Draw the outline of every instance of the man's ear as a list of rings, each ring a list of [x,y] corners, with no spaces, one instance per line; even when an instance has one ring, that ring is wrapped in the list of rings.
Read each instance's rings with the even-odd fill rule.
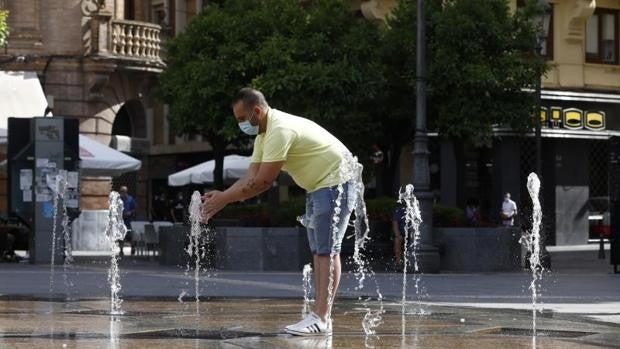
[[[265,114],[266,116],[266,108],[256,105],[254,108],[255,115],[263,117]]]

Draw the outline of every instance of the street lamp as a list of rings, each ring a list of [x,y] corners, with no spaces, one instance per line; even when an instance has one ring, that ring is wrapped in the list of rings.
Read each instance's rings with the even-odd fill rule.
[[[539,4],[543,9],[541,15],[537,18],[537,22],[540,26],[541,31],[537,32],[537,55],[542,58],[546,57],[548,53],[548,36],[551,20],[551,14],[552,16],[551,8],[547,0],[539,0]],[[535,117],[536,115],[535,128],[536,150],[536,172],[539,177],[542,177],[542,156],[541,133],[541,125],[542,119],[540,118],[541,108],[541,84],[542,74],[539,74],[536,84],[536,96],[537,100]]]
[[[413,149],[413,183],[419,203],[423,222],[420,227],[420,246],[418,250],[419,262],[419,272],[426,273],[439,273],[439,251],[433,244],[433,196],[430,189],[429,153],[428,146],[428,134],[426,126],[426,62],[425,23],[424,0],[417,0],[417,32],[416,55],[416,125]]]
[[[542,7],[543,10],[541,14],[537,19],[537,24],[540,25],[537,35],[537,48],[536,53],[540,58],[544,58],[548,55],[549,45],[548,46],[550,24],[552,20],[552,10],[547,0],[539,0],[538,4]],[[542,147],[541,126],[542,122],[541,113],[542,110],[541,105],[541,89],[542,71],[537,78],[536,83],[536,101],[535,124],[536,158],[536,173],[542,181]],[[540,239],[542,253],[541,258],[541,265],[545,268],[549,269],[551,266],[551,260],[549,252],[546,249],[546,239]]]

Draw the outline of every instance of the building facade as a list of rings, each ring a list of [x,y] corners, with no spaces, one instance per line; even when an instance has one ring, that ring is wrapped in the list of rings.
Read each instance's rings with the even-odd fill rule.
[[[187,24],[207,3],[202,0],[0,0],[0,8],[10,9],[9,22],[11,30],[8,47],[0,52],[0,70],[36,71],[55,115],[79,118],[81,133],[142,160],[143,164],[141,171],[112,180],[108,177],[84,178],[82,182],[82,209],[106,208],[107,193],[115,186],[127,183],[140,202],[141,218],[149,218],[152,196],[167,191],[167,175],[211,158],[211,147],[199,136],[177,136],[167,123],[167,107],[157,102],[153,95],[159,74],[165,67],[165,54],[162,44],[165,39],[181,32]],[[542,163],[543,195],[548,242],[555,244],[574,244],[587,242],[590,200],[608,197],[610,139],[620,134],[620,3],[616,0],[549,0],[544,21],[545,33],[541,39],[541,53],[547,57],[551,69],[541,80]],[[494,147],[487,149],[458,147],[448,142],[431,143],[431,172],[432,184],[442,204],[462,208],[469,199],[476,198],[490,221],[497,220],[503,192],[511,192],[527,218],[529,199],[524,185],[527,175],[536,169],[536,141],[533,133],[525,136],[516,135],[509,130],[497,129]],[[397,0],[351,0],[352,10],[373,21],[382,21],[397,4]],[[411,177],[411,151],[402,151],[400,176],[402,185]],[[521,0],[509,0],[511,8],[516,11]]]
[[[107,194],[121,185],[129,185],[131,193],[138,198],[142,216],[148,216],[150,188],[150,155],[184,150],[199,151],[207,149],[208,145],[176,138],[169,132],[165,116],[166,108],[155,100],[153,93],[159,75],[165,67],[163,45],[165,39],[181,31],[203,6],[201,0],[0,0],[0,8],[10,10],[8,21],[10,33],[7,46],[0,51],[0,71],[36,71],[48,101],[49,107],[56,116],[71,117],[80,119],[80,133],[142,160],[142,169],[137,173],[131,173],[115,179],[108,177],[83,177],[81,185],[81,207],[86,210],[107,208]],[[6,211],[6,200],[1,200],[1,211]]]
[[[526,187],[527,175],[536,171],[542,179],[543,220],[547,243],[558,245],[584,244],[588,242],[590,220],[594,215],[609,215],[599,202],[609,201],[610,162],[610,142],[620,134],[620,99],[619,30],[620,2],[612,0],[551,0],[547,2],[543,25],[544,31],[540,43],[540,54],[546,56],[550,69],[541,81],[540,101],[541,107],[540,115],[542,127],[540,145],[541,169],[537,168],[537,150],[535,133],[517,135],[507,129],[496,129],[492,148],[480,149],[468,147],[457,147],[448,142],[437,144],[433,158],[439,173],[434,184],[442,203],[451,206],[464,207],[468,201],[477,201],[489,222],[498,222],[503,193],[509,192],[521,208],[521,223],[527,226],[531,212],[531,203]],[[510,6],[517,11],[521,1],[513,0]]]

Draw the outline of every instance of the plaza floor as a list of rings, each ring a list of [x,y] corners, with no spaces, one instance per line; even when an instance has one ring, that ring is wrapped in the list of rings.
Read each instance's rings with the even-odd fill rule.
[[[283,326],[300,320],[302,305],[300,301],[275,299],[229,300],[212,299],[203,301],[196,307],[194,302],[139,300],[124,301],[123,305],[124,315],[109,316],[109,301],[100,299],[65,302],[7,299],[0,301],[0,348],[7,348],[301,348],[532,348],[531,312],[526,310],[489,309],[446,306],[420,305],[427,314],[419,315],[420,304],[414,303],[407,306],[407,314],[403,316],[401,304],[384,301],[382,321],[375,334],[367,336],[361,326],[367,310],[378,311],[381,303],[374,301],[342,300],[334,307],[334,333],[332,337],[308,338],[295,337],[282,333]],[[547,312],[538,320],[537,348],[594,348],[617,347],[620,339],[620,327],[573,314],[562,314]]]
[[[124,315],[110,316],[106,260],[78,263],[65,270],[60,265],[55,268],[53,289],[50,293],[50,265],[0,264],[0,348],[101,348],[112,349],[135,348],[463,348],[533,348],[530,293],[527,287],[531,278],[527,271],[500,273],[441,274],[421,275],[422,292],[415,294],[413,279],[409,276],[406,313],[402,316],[401,297],[403,275],[398,273],[380,273],[369,276],[363,289],[356,289],[357,281],[350,272],[343,275],[338,301],[333,310],[334,336],[326,338],[298,338],[283,333],[283,327],[301,319],[303,293],[301,272],[237,272],[207,271],[200,275],[200,301],[196,307],[192,274],[179,267],[163,267],[153,261],[124,258],[120,266]],[[620,275],[611,273],[608,262],[596,258],[596,251],[553,254],[554,269],[544,275],[535,348],[620,348]],[[367,312],[381,310],[385,311],[374,335],[366,335],[362,323]],[[382,304],[376,301],[376,287],[380,288],[385,300]],[[184,293],[183,302],[176,300]]]

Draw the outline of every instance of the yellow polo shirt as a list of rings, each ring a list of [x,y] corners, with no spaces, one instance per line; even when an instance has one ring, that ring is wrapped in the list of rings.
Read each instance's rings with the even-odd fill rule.
[[[350,151],[335,137],[323,128],[311,120],[285,113],[272,108],[267,111],[267,124],[266,131],[256,136],[251,162],[255,163],[284,161],[283,170],[287,171],[298,185],[309,192],[322,188],[334,186],[342,182],[339,171],[343,156]]]

